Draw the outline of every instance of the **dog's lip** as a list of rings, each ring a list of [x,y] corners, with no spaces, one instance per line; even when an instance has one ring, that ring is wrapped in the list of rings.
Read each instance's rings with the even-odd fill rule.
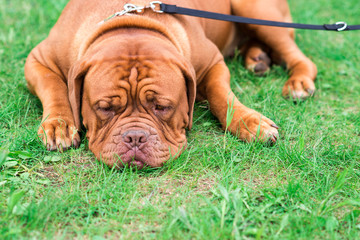
[[[127,152],[128,153],[123,154],[124,157],[125,155],[127,159],[126,164],[130,165],[128,166],[133,166],[139,168],[137,169],[142,169],[146,164],[146,157],[137,147],[134,149],[132,149]]]
[[[146,164],[142,161],[135,158],[131,160],[128,164],[131,166],[137,167],[140,171],[144,166]]]

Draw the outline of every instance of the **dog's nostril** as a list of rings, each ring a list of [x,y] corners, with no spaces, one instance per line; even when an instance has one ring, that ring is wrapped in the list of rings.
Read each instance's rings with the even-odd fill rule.
[[[130,136],[126,136],[125,138],[125,142],[129,143],[133,142],[133,138]]]
[[[123,141],[126,143],[130,144],[132,147],[136,146],[140,147],[139,146],[147,142],[149,134],[148,135],[145,131],[135,130],[131,130],[126,132],[123,134]]]
[[[148,142],[147,141],[147,136],[143,135],[145,136],[140,136],[139,138],[139,142],[142,143]]]

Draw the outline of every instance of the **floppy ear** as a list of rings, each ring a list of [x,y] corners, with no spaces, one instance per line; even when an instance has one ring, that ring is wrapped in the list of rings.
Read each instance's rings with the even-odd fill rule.
[[[85,61],[80,60],[74,64],[71,68],[69,72],[68,79],[68,94],[69,100],[71,107],[76,128],[79,129],[81,128],[81,120],[80,122],[81,109],[82,89],[85,76],[90,67],[90,64]]]
[[[184,76],[186,82],[189,111],[189,123],[188,128],[190,131],[192,127],[193,117],[194,105],[196,97],[196,74],[194,69],[193,66],[184,59],[184,60],[180,62],[179,66]]]

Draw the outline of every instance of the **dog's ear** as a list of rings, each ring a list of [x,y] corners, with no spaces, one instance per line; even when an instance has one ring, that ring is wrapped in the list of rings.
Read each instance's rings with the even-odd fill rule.
[[[85,76],[88,71],[90,67],[89,61],[79,60],[72,66],[69,72],[68,77],[68,95],[75,123],[76,128],[79,129],[81,128],[81,123],[80,118],[81,120],[81,109],[82,89]]]
[[[196,73],[194,68],[187,60],[183,59],[178,65],[180,68],[185,79],[186,83],[187,90],[187,94],[189,109],[189,114],[188,112],[189,118],[189,123],[188,128],[190,131],[192,127],[193,117],[194,106],[196,97]]]

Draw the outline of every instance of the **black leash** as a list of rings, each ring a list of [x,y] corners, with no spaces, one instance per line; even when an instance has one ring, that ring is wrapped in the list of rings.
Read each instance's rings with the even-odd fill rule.
[[[360,25],[349,25],[345,22],[338,22],[334,24],[315,25],[309,24],[288,23],[284,22],[272,21],[256,19],[237,16],[223,14],[205,11],[198,10],[187,8],[179,7],[175,5],[171,5],[158,2],[154,2],[160,4],[160,11],[157,12],[162,12],[170,14],[179,14],[192,16],[211,19],[233,22],[240,23],[260,25],[279,27],[290,28],[305,29],[314,30],[341,31],[360,30]]]

